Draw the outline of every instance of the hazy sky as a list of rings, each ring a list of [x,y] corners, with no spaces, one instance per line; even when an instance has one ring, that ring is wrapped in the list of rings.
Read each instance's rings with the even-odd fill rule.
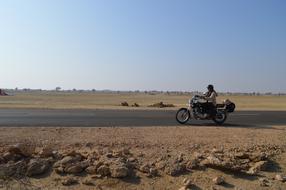
[[[241,91],[245,92],[260,91],[286,92],[286,0],[89,0],[33,0],[5,0],[0,0],[0,88],[41,88],[52,89],[59,85],[65,89],[86,89],[143,90],[204,90],[209,83],[213,83],[218,91]]]

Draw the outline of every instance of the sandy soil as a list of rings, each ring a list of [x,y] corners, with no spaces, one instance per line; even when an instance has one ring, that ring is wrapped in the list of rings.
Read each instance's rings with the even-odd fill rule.
[[[107,93],[99,92],[93,93],[81,92],[15,92],[10,96],[0,96],[0,108],[32,108],[65,109],[137,109],[154,109],[147,106],[160,102],[163,102],[169,104],[173,104],[177,107],[167,109],[178,109],[178,107],[185,107],[192,94],[170,94],[162,93],[158,94],[132,93]],[[237,104],[237,110],[286,110],[286,96],[231,96],[218,96],[218,102],[221,102],[225,99],[229,99]],[[130,106],[126,107],[120,106],[123,101],[128,101]],[[139,104],[140,108],[133,108],[131,105],[135,103]]]
[[[128,149],[131,153],[133,157],[138,158],[143,163],[154,163],[182,156],[186,159],[191,156],[198,153],[207,153],[217,149],[226,152],[234,150],[264,152],[268,154],[271,160],[264,171],[254,176],[213,168],[196,169],[183,173],[176,177],[168,175],[162,172],[157,177],[148,177],[140,171],[136,171],[134,175],[124,179],[104,178],[95,179],[95,186],[87,186],[80,183],[89,176],[82,175],[74,177],[80,181],[78,185],[66,187],[60,183],[66,176],[59,175],[54,172],[39,178],[29,178],[28,182],[11,181],[8,183],[0,182],[0,188],[5,189],[9,187],[16,189],[27,187],[31,189],[122,189],[178,189],[183,186],[183,178],[188,178],[192,180],[194,184],[190,189],[286,189],[286,184],[273,179],[277,173],[286,174],[286,137],[285,139],[286,131],[283,126],[265,128],[221,127],[147,127],[135,128],[131,127],[117,128],[58,128],[54,127],[50,128],[0,128],[0,153],[4,153],[10,145],[21,142],[32,143],[39,149],[48,144],[60,152],[75,150],[83,153],[95,151],[106,152],[117,150],[124,148]],[[224,176],[226,183],[222,185],[214,185],[212,179],[218,176]],[[268,187],[262,187],[258,178],[265,178],[272,184]]]

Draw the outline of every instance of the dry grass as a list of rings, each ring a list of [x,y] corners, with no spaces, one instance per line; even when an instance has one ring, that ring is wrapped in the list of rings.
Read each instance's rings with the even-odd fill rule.
[[[176,109],[185,106],[189,99],[191,98],[190,95],[159,94],[153,95],[141,93],[81,93],[69,92],[71,93],[63,92],[34,92],[30,93],[18,93],[11,96],[0,97],[0,108],[33,108],[56,109],[127,109],[131,109],[131,107],[124,107],[120,106],[121,102],[126,101],[131,105],[135,103],[139,104],[140,108],[135,109],[157,109],[155,108],[148,108],[148,106],[159,102],[163,102],[169,104],[173,104],[177,107],[167,109]],[[220,102],[224,99],[229,99],[236,103],[237,109],[242,110],[286,110],[286,96],[218,96],[218,102]]]

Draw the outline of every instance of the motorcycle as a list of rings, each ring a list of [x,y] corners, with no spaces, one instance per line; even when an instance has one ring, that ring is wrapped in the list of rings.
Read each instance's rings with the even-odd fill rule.
[[[235,104],[229,100],[225,100],[222,104],[218,104],[215,106],[211,104],[213,108],[207,108],[206,110],[206,104],[207,106],[208,102],[202,102],[203,99],[202,96],[196,95],[189,100],[188,107],[186,108],[181,108],[177,111],[176,115],[176,119],[180,124],[184,124],[188,122],[190,119],[201,120],[213,120],[216,124],[221,125],[225,122],[228,116],[228,114],[234,112],[235,108]]]

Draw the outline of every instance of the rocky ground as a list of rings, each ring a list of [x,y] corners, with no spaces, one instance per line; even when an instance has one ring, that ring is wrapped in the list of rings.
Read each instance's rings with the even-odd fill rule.
[[[254,189],[286,189],[286,152],[285,127],[261,127],[254,128],[232,127],[150,127],[134,128],[130,127],[120,128],[58,128],[54,127],[48,128],[0,128],[0,189],[142,189],[178,189],[182,190],[191,189],[235,189],[239,190]]]

